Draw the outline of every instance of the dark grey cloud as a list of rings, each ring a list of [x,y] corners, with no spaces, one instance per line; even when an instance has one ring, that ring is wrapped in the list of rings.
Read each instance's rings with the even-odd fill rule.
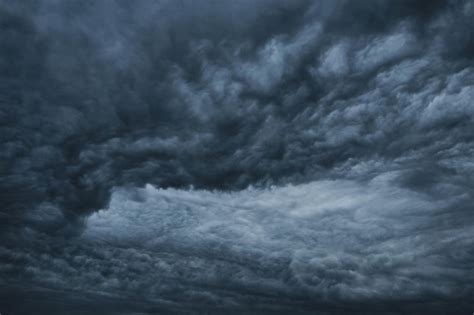
[[[64,2],[54,1],[0,2],[0,181],[2,260],[0,278],[2,302],[9,310],[27,313],[36,308],[62,313],[67,303],[76,304],[80,312],[117,312],[113,305],[121,305],[124,313],[210,311],[260,312],[385,313],[453,313],[470,310],[467,301],[472,293],[472,203],[474,90],[473,39],[474,4],[470,1],[364,1],[162,1],[154,2],[100,1]],[[18,307],[18,300],[29,294],[30,302]],[[59,295],[58,300],[40,298]]]

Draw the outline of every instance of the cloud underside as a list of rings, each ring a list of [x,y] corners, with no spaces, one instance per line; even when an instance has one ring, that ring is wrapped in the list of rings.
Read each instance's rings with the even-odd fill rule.
[[[474,5],[468,1],[247,1],[159,1],[155,3],[114,1],[0,3],[0,233],[0,297],[10,310],[62,312],[69,302],[81,312],[144,312],[232,311],[325,313],[427,313],[440,314],[470,311],[466,298],[473,295],[473,239],[474,69]],[[23,296],[32,296],[28,303],[17,303]]]

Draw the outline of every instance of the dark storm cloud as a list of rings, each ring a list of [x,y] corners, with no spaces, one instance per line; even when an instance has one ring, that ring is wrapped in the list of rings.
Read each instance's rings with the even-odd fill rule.
[[[31,1],[22,3],[0,2],[0,182],[2,254],[8,263],[3,265],[2,280],[18,283],[31,281],[39,286],[92,293],[94,282],[101,282],[100,294],[149,294],[143,303],[155,303],[157,294],[174,303],[176,291],[194,290],[214,301],[208,307],[227,301],[223,308],[262,302],[264,310],[280,296],[281,310],[323,308],[343,302],[360,303],[372,310],[386,310],[377,304],[403,300],[426,303],[427,307],[445,313],[436,300],[458,301],[472,293],[473,287],[463,282],[474,258],[469,250],[472,232],[473,144],[474,93],[473,40],[474,3],[467,1],[206,1],[169,1],[147,2],[105,1],[57,2]],[[267,189],[275,184],[284,193],[291,182],[299,194],[321,194],[304,206],[284,205],[294,197],[276,198],[270,214],[264,203]],[[344,206],[327,206],[335,212],[314,219],[314,226],[300,218],[287,218],[282,212],[298,207],[311,214],[324,200],[324,191]],[[227,254],[239,260],[235,275],[216,279],[208,269],[194,266],[195,259],[225,274],[234,272],[233,262],[215,260]],[[175,189],[151,201],[135,191],[146,184]],[[193,234],[206,216],[214,216],[217,230],[206,236]],[[153,241],[157,234],[168,240],[154,240],[165,247],[169,258],[160,258],[157,248],[142,245],[144,238]],[[184,259],[182,263],[146,280],[155,267]],[[137,198],[129,209],[108,203],[116,186],[123,188],[112,195],[126,203]],[[246,242],[258,229],[267,230],[267,238]],[[256,189],[258,197],[239,191],[251,185]],[[98,258],[96,246],[105,246],[107,258]],[[192,306],[198,298],[191,293],[182,302]],[[93,212],[108,207],[104,222]],[[141,210],[149,214],[148,219],[133,219]],[[340,245],[327,242],[341,233]],[[161,274],[177,272],[176,278],[164,279]],[[176,198],[176,203],[166,204],[159,198]],[[216,198],[222,214],[208,201]],[[166,282],[161,289],[146,281]],[[380,238],[390,249],[376,247]],[[254,275],[263,269],[269,269],[270,275]],[[365,211],[362,218],[354,219],[356,211]],[[140,260],[151,250],[150,262]],[[308,252],[310,247],[320,247],[318,253]],[[235,206],[249,201],[248,209]],[[368,195],[372,203],[358,199]],[[141,309],[138,301],[129,307]],[[201,190],[189,193],[190,186]],[[37,245],[26,245],[35,238]],[[246,248],[258,248],[258,254]]]

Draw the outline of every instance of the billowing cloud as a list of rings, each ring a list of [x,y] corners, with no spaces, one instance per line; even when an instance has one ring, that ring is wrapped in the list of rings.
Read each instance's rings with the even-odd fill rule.
[[[470,1],[366,1],[223,1],[159,1],[155,3],[114,1],[0,3],[0,152],[1,250],[6,262],[1,264],[1,295],[36,296],[25,308],[61,312],[63,304],[39,298],[51,289],[68,302],[78,293],[84,302],[74,301],[86,313],[89,305],[102,305],[113,314],[113,305],[126,296],[122,306],[131,312],[185,311],[197,306],[201,311],[236,310],[295,312],[343,312],[345,306],[359,313],[448,313],[453,304],[466,311],[465,298],[473,293],[469,271],[472,266],[472,182],[474,72],[472,26],[474,7]],[[19,310],[12,302],[7,310]]]

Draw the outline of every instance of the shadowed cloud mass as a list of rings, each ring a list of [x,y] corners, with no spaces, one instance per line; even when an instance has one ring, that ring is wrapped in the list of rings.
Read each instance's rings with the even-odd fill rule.
[[[474,254],[473,249],[474,104],[474,3],[470,1],[200,1],[50,1],[0,2],[0,312],[27,314],[35,310],[46,313],[271,313],[450,314],[472,312]]]

